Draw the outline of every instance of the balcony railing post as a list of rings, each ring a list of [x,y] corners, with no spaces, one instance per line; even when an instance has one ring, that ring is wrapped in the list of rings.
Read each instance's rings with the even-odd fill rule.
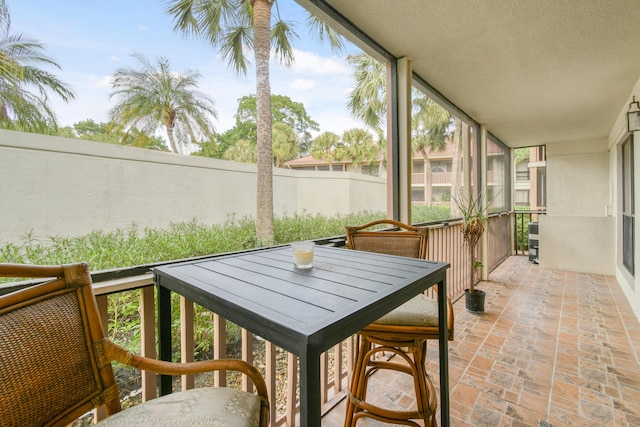
[[[253,365],[254,355],[253,356],[254,344],[253,346],[254,340],[253,334],[245,329],[242,329],[241,333],[242,359],[249,363]],[[253,384],[247,376],[243,374],[242,379],[242,389],[245,391],[253,391]]]
[[[286,415],[286,427],[295,427],[295,418],[297,403],[297,374],[298,370],[297,365],[297,358],[293,353],[288,353],[287,366],[287,383],[286,406],[285,417]]]
[[[108,335],[108,295],[97,295],[96,300],[102,323],[103,330],[105,331],[105,335],[109,336]],[[105,406],[103,405],[94,410],[94,417],[96,422],[105,419],[107,415]]]
[[[222,317],[214,313],[213,317],[214,331],[213,345],[214,359],[226,358],[226,320]],[[226,372],[222,371],[216,371],[214,374],[214,385],[218,387],[226,387]]]
[[[171,291],[161,286],[158,286],[158,310],[159,314],[158,319],[158,337],[159,355],[161,360],[172,360],[171,323]],[[168,375],[160,375],[160,395],[166,395],[172,392],[172,377]]]
[[[194,350],[195,346],[194,339],[194,303],[182,296],[180,298],[180,323],[181,359],[182,363],[194,361]],[[194,375],[181,375],[182,386],[182,390],[192,389],[195,385],[195,380]]]
[[[141,355],[145,357],[156,359],[155,332],[155,309],[154,286],[148,286],[141,289],[140,298],[141,334]],[[142,371],[142,397],[143,401],[151,400],[157,396],[156,387],[156,375],[152,372],[146,371]]]
[[[277,347],[272,342],[268,341],[265,344],[265,380],[268,388],[270,407],[270,426],[276,426],[277,410],[276,398],[277,394],[276,384],[277,380]]]

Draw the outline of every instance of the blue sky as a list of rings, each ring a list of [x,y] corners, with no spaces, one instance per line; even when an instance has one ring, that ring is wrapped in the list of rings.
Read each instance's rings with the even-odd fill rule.
[[[114,103],[108,98],[111,90],[110,79],[117,68],[136,66],[132,53],[139,52],[150,58],[162,56],[169,59],[174,73],[190,69],[198,71],[202,76],[199,89],[214,99],[219,120],[215,123],[216,131],[221,132],[233,127],[238,98],[255,92],[255,80],[253,68],[244,76],[237,76],[219,56],[218,50],[198,39],[188,38],[174,32],[171,18],[165,12],[165,1],[161,0],[54,0],[6,0],[11,17],[11,34],[22,33],[23,37],[37,40],[45,45],[47,54],[62,67],[62,71],[52,70],[59,78],[71,86],[77,98],[67,104],[56,98],[52,98],[52,105],[61,125],[66,126],[89,118],[99,122],[107,121],[107,113]],[[300,38],[294,43],[296,62],[293,67],[287,69],[273,62],[271,66],[271,93],[289,96],[292,100],[303,103],[311,118],[319,123],[321,131],[332,131],[340,134],[346,129],[363,126],[349,116],[344,106],[353,83],[346,59],[348,54],[359,52],[352,44],[342,53],[335,53],[309,36],[305,23],[306,12],[292,0],[278,0],[280,13],[285,20],[297,22],[296,30]]]

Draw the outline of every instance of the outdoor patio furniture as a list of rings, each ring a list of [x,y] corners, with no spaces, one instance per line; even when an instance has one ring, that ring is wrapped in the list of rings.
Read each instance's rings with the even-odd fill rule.
[[[266,385],[258,370],[244,361],[225,359],[186,363],[172,363],[138,356],[110,341],[105,335],[91,284],[89,269],[86,264],[47,266],[0,264],[0,277],[31,278],[51,278],[51,280],[0,297],[0,376],[2,383],[0,394],[0,424],[18,426],[67,425],[93,409],[104,404],[108,417],[99,424],[124,426],[139,425],[169,425],[172,419],[179,420],[180,425],[201,425],[204,420],[227,426],[266,426],[269,421],[269,408]],[[239,371],[249,377],[257,389],[257,394],[224,387],[202,387],[151,400],[122,411],[118,390],[111,365],[112,360],[140,369],[170,375],[182,375],[221,370]]]
[[[158,286],[158,321],[161,330],[168,331],[171,325],[170,312],[166,308],[173,292],[177,293],[298,357],[299,367],[299,426],[304,427],[322,427],[323,396],[321,355],[377,319],[380,313],[387,313],[433,286],[438,286],[446,296],[446,274],[450,264],[319,245],[314,248],[313,268],[299,269],[294,265],[291,245],[273,246],[167,264],[154,268],[155,281]],[[440,322],[439,362],[441,403],[441,427],[449,427],[449,398],[447,328],[445,322]],[[158,343],[160,355],[168,361],[171,357],[171,338],[161,336]],[[446,299],[439,297],[437,311],[444,314],[447,310]],[[287,419],[293,423],[294,415]]]
[[[420,294],[358,332],[359,343],[356,360],[351,381],[345,419],[345,426],[354,426],[359,418],[366,417],[395,424],[418,425],[409,420],[424,419],[430,427],[436,425],[437,400],[432,382],[425,369],[427,340],[439,338],[437,301],[424,294]],[[426,255],[427,241],[427,229],[414,227],[392,220],[379,220],[361,226],[347,227],[347,247],[351,249],[424,259]],[[366,401],[367,384],[370,376],[379,369],[391,369],[412,375],[415,387],[417,410],[398,410],[380,407]],[[448,311],[447,316],[448,339],[453,340],[454,326],[453,309],[451,301],[447,298]],[[399,362],[389,361],[379,357],[383,353],[390,353],[404,360]],[[394,228],[377,230],[371,228],[381,224]]]

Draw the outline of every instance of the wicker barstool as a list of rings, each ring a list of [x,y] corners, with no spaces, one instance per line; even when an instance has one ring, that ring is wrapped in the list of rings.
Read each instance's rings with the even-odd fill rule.
[[[366,417],[389,423],[413,426],[420,426],[414,420],[425,420],[426,425],[436,426],[437,399],[432,381],[425,369],[427,340],[438,339],[438,307],[436,301],[422,293],[358,332],[359,343],[351,380],[344,426],[348,427],[355,426],[359,418]],[[427,229],[414,227],[392,220],[379,220],[360,226],[347,228],[347,248],[415,258],[425,258],[427,246]],[[370,376],[379,369],[390,369],[412,375],[414,382],[417,410],[403,411],[380,407],[366,401],[367,386]],[[448,339],[453,340],[454,324],[452,304],[448,298],[447,324],[448,328]],[[399,363],[378,357],[380,353],[390,353],[402,359]],[[372,231],[371,227],[386,225],[391,228]]]

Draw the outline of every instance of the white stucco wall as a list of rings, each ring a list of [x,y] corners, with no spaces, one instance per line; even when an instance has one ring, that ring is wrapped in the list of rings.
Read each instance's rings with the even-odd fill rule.
[[[540,256],[540,264],[546,268],[595,273],[611,275],[615,273],[615,218],[610,216],[611,192],[609,177],[609,155],[606,139],[565,143],[547,144],[547,215],[541,216],[539,234]]]
[[[256,196],[256,169],[254,165],[190,156],[185,156],[109,144],[0,130],[0,243],[19,242],[28,231],[39,237],[81,235],[96,230],[109,231],[136,223],[141,227],[163,228],[174,222],[188,221],[194,218],[205,224],[222,223],[229,214],[255,216]],[[338,172],[311,172],[274,169],[274,211],[277,216],[296,213],[345,214],[364,211],[386,211],[386,180],[358,174]]]

